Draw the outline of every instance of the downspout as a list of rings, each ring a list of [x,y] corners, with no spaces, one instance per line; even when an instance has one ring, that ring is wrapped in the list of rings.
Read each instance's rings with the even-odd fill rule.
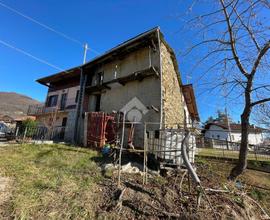
[[[80,113],[82,108],[82,104],[83,88],[84,81],[83,70],[81,66],[80,68],[81,72],[80,73],[80,86],[79,95],[76,111],[75,122],[74,131],[73,142],[74,144],[78,143],[78,130],[79,132],[78,128],[80,123],[79,122],[81,115]]]
[[[158,28],[157,33],[158,38],[159,54],[159,61],[160,77],[160,93],[161,97],[160,102],[160,129],[164,128],[163,127],[163,100],[162,83],[162,64],[161,47],[161,43],[160,32],[160,28]]]

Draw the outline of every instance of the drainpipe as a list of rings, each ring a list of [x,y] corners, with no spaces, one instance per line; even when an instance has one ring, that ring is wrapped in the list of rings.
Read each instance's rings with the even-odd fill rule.
[[[84,84],[84,76],[82,67],[80,67],[81,72],[80,75],[80,85],[79,96],[76,111],[75,121],[74,132],[73,143],[75,144],[77,143],[78,145],[79,129],[81,116],[81,112],[83,103],[82,100],[83,102]]]
[[[160,129],[164,128],[163,127],[163,101],[162,84],[162,64],[161,47],[161,43],[160,32],[160,28],[158,28],[157,33],[158,40],[159,52],[159,61],[160,77],[160,96],[161,94],[160,101]]]

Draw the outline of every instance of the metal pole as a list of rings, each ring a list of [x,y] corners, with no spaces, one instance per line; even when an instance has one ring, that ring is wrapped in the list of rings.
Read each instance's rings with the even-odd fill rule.
[[[230,143],[231,145],[232,140],[231,133],[231,129],[228,115],[226,106],[225,108],[225,112],[227,120],[227,124],[229,133]],[[229,148],[228,149],[229,151]]]
[[[143,177],[143,184],[147,183],[147,138],[146,127],[146,123],[144,123],[144,155],[143,170],[144,174]]]
[[[88,48],[88,44],[86,42],[84,46],[84,51],[83,64],[87,63],[86,62],[87,52]]]
[[[23,143],[26,137],[27,129],[27,128],[26,126],[25,129],[23,137]]]
[[[120,188],[120,184],[121,178],[120,179],[121,173],[121,168],[122,152],[124,139],[125,123],[125,118],[126,112],[124,111],[123,115],[123,119],[122,124],[123,122],[122,129],[121,142],[119,155],[119,159],[118,172],[118,188]]]

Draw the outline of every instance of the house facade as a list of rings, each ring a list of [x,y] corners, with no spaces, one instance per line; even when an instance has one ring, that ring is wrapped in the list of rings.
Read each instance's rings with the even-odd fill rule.
[[[40,83],[48,87],[48,92],[45,105],[41,106],[29,106],[28,115],[34,115],[40,123],[48,127],[65,129],[63,137],[65,141],[72,141],[86,145],[87,129],[87,113],[92,112],[103,112],[107,114],[114,112],[121,112],[125,111],[127,121],[136,123],[135,130],[136,138],[135,142],[140,146],[143,141],[143,123],[149,123],[147,129],[152,130],[156,130],[168,128],[176,128],[198,121],[199,117],[192,85],[183,85],[181,79],[175,55],[172,49],[165,40],[159,28],[154,28],[131,39],[113,48],[104,54],[83,65],[46,77],[36,80]]]
[[[210,123],[205,126],[205,128],[204,132],[205,138],[217,140],[227,141],[231,142],[240,143],[241,141],[241,124],[231,123],[230,124],[230,130],[227,125],[219,123]],[[249,134],[248,138],[249,144],[253,145],[257,145],[262,144],[264,140],[263,133],[263,129],[260,128],[253,125],[252,124],[249,128]]]

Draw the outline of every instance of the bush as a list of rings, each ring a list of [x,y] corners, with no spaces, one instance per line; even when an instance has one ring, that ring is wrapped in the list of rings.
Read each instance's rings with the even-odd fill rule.
[[[25,129],[27,129],[26,136],[29,137],[30,137],[34,135],[37,127],[37,121],[36,121],[32,119],[29,118],[27,119],[26,120],[22,122],[22,130],[24,133]]]

